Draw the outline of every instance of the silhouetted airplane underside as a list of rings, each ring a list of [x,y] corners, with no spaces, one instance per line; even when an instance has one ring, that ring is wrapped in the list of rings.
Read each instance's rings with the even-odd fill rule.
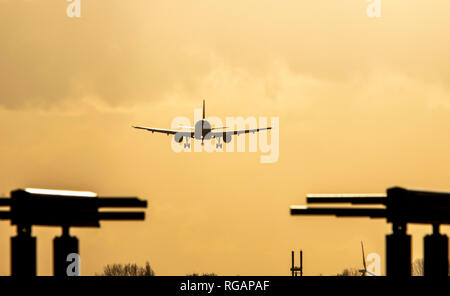
[[[193,127],[184,127],[187,128],[193,129],[193,131],[185,131],[165,129],[155,128],[150,127],[132,126],[134,128],[147,130],[148,131],[167,134],[169,135],[173,135],[176,142],[180,143],[185,139],[184,147],[190,147],[190,138],[194,139],[201,140],[203,146],[205,140],[217,139],[216,148],[224,148],[220,141],[222,137],[227,144],[231,141],[233,135],[237,135],[258,132],[264,130],[269,130],[272,128],[270,127],[243,130],[225,131],[214,131],[217,130],[223,130],[227,127],[212,127],[210,123],[205,119],[205,100],[203,100],[203,109],[202,120],[197,121]]]

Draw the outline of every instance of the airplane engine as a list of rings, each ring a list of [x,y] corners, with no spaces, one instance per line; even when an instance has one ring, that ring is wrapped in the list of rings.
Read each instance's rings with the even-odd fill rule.
[[[210,140],[212,138],[212,134],[211,133],[207,133],[204,137],[205,140]]]
[[[228,133],[224,133],[223,135],[223,139],[225,143],[227,143],[231,142],[232,138],[232,135]]]
[[[175,134],[174,138],[177,143],[181,143],[183,140],[183,136],[181,135]]]

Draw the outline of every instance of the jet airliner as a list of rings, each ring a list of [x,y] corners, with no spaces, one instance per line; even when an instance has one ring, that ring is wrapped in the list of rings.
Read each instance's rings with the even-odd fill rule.
[[[226,127],[212,127],[209,121],[205,117],[205,100],[203,100],[203,106],[202,119],[197,121],[193,127],[182,127],[184,128],[191,129],[191,131],[187,131],[164,129],[148,127],[136,126],[131,126],[134,128],[146,130],[148,131],[167,134],[168,135],[174,135],[175,142],[181,143],[185,138],[184,148],[190,147],[190,138],[201,140],[201,144],[204,145],[204,140],[217,139],[216,148],[223,148],[223,144],[219,141],[223,138],[224,142],[228,143],[232,140],[232,135],[237,135],[258,132],[264,130],[269,130],[273,127],[268,127],[252,129],[241,130],[225,131]]]

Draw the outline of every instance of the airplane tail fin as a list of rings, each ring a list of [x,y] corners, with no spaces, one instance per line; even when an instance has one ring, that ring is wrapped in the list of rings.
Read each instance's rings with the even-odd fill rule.
[[[205,100],[203,100],[203,115],[202,116],[204,120],[205,118]]]

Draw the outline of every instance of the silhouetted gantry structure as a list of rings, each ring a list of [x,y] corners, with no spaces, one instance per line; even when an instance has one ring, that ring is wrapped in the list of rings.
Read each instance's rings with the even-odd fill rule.
[[[100,228],[100,220],[145,220],[145,213],[136,211],[99,211],[104,208],[147,208],[147,202],[134,197],[119,198],[115,197],[98,197],[95,193],[89,192],[37,189],[30,188],[11,191],[11,198],[0,198],[0,206],[10,207],[10,211],[0,211],[0,220],[10,220],[12,225],[17,225],[17,236],[11,238],[11,276],[36,276],[36,238],[32,236],[32,226],[49,226],[62,228],[62,236],[54,238],[54,276],[67,276],[67,256],[72,253],[79,254],[78,239],[69,234],[69,227],[93,227]]]
[[[411,236],[407,234],[407,223],[428,224],[433,225],[433,233],[424,237],[424,276],[448,276],[448,237],[439,233],[439,225],[444,224],[450,224],[450,193],[432,192],[411,190],[395,187],[387,190],[386,194],[307,194],[307,204],[348,204],[352,206],[342,207],[317,207],[291,206],[291,215],[333,215],[339,217],[358,217],[385,218],[393,227],[393,233],[386,236],[386,276],[411,276]]]

